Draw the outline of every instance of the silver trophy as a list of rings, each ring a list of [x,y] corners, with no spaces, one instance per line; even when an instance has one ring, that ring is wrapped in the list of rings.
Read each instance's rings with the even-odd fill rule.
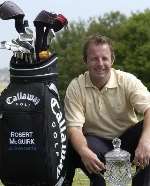
[[[130,153],[120,148],[121,144],[121,140],[118,138],[116,138],[112,141],[114,149],[111,151],[107,153],[106,153],[105,157],[106,161],[106,171],[103,176],[107,184],[113,186],[127,186],[130,182],[131,184],[132,179],[131,168],[130,157]]]

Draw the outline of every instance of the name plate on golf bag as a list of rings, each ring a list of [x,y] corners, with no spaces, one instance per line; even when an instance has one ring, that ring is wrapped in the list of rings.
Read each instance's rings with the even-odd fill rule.
[[[53,70],[54,61],[56,61],[55,55],[48,61],[44,62],[36,67],[29,66],[27,69],[11,65],[10,70],[10,77],[11,81],[7,88],[2,93],[0,99],[0,151],[0,173],[2,182],[7,184],[11,183],[15,185],[30,185],[61,186],[65,175],[65,165],[67,142],[65,121],[56,86]],[[48,68],[51,71],[48,73]]]

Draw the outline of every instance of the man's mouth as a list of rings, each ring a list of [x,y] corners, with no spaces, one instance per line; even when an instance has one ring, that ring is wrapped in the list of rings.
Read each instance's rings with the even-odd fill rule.
[[[95,69],[95,72],[99,74],[102,74],[106,71],[104,70],[103,70]]]

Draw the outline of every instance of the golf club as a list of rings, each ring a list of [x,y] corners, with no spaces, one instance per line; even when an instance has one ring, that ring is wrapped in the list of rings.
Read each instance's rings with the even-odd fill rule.
[[[24,27],[25,26],[24,23],[23,19],[25,15],[22,9],[17,5],[13,2],[9,1],[6,1],[0,5],[0,18],[4,20],[15,19],[15,27],[18,33],[22,33],[25,32]]]
[[[49,49],[48,42],[47,38],[50,31],[53,39],[55,36],[55,34],[54,33],[60,30],[65,26],[66,26],[68,22],[66,18],[63,15],[59,14],[58,15],[53,13],[48,12],[44,10],[42,10],[37,16],[33,22],[36,29],[36,35],[35,48],[37,60],[37,62],[41,60],[40,59],[39,54],[41,57],[41,53],[48,54],[48,52],[45,52]],[[47,58],[49,57],[47,54]],[[50,40],[51,42],[51,37]]]

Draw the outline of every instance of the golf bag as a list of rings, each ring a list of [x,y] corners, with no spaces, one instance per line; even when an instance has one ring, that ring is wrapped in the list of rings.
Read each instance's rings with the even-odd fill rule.
[[[38,186],[36,185],[55,186],[61,186],[63,182],[65,174],[65,165],[67,142],[66,129],[64,115],[61,105],[57,88],[57,71],[56,64],[57,58],[54,53],[49,59],[40,63],[22,65],[24,64],[20,60],[17,64],[14,55],[11,59],[10,68],[10,83],[6,89],[2,93],[0,97],[0,178],[5,185],[31,185]]]

